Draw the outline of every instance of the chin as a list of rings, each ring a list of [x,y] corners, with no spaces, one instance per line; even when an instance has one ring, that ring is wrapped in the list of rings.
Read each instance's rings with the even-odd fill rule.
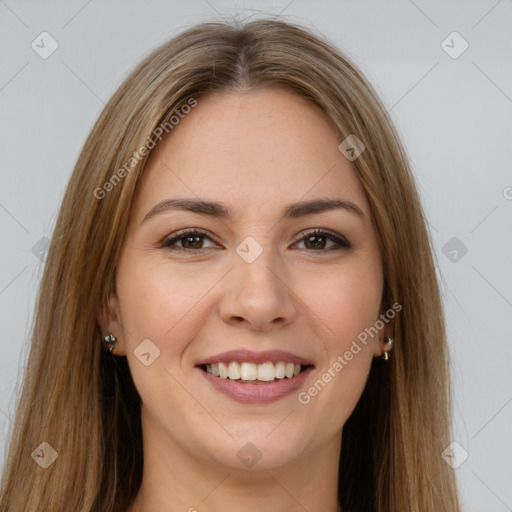
[[[289,436],[279,435],[270,428],[258,434],[251,432],[241,435],[233,435],[222,448],[218,443],[211,447],[211,458],[216,462],[235,470],[243,470],[252,471],[276,469],[291,463],[296,460],[303,448],[299,437],[296,441]]]

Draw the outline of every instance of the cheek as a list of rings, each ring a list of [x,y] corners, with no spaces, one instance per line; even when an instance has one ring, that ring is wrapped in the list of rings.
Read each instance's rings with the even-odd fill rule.
[[[377,319],[381,303],[383,279],[377,262],[370,265],[350,264],[340,266],[337,270],[320,275],[303,274],[300,296],[315,315],[320,320],[319,324],[323,327],[324,338],[330,351],[334,349],[341,350],[367,328],[373,325]]]
[[[375,325],[379,313],[383,280],[378,262],[371,265],[348,265],[339,271],[315,277],[314,282],[308,278],[302,279],[303,293],[308,289],[306,304],[318,321],[317,341],[325,352],[325,357],[314,381],[304,397],[305,402],[310,398],[326,426],[327,430],[335,430],[347,420],[359,400],[367,380],[374,354],[374,340],[367,329]]]
[[[164,262],[153,265],[131,265],[128,273],[119,273],[118,288],[123,318],[123,323],[130,338],[145,337],[153,337],[157,340],[176,339],[176,334],[185,324],[198,315],[196,311],[202,298],[208,290],[212,289],[218,279],[217,275],[210,274],[192,269],[177,268]]]
[[[161,411],[162,404],[168,404],[169,410],[184,408],[188,399],[179,384],[181,376],[176,373],[176,365],[187,345],[189,335],[186,331],[192,332],[194,328],[191,324],[199,325],[197,317],[198,301],[204,293],[204,282],[208,283],[209,279],[201,281],[201,276],[187,275],[191,272],[178,271],[166,262],[155,264],[150,261],[138,261],[134,258],[127,258],[119,266],[117,288],[126,340],[126,354],[132,378],[146,408],[152,417],[163,419],[166,414]],[[150,340],[155,345],[146,345],[150,363],[146,365],[138,348],[143,340]]]

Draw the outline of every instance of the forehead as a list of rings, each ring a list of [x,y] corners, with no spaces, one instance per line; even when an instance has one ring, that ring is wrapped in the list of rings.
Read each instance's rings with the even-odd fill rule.
[[[239,93],[214,93],[199,99],[197,105],[154,149],[148,161],[140,183],[135,209],[140,210],[170,196],[195,196],[223,201],[242,209],[254,206],[262,211],[266,208],[304,199],[319,197],[343,197],[357,202],[362,209],[368,211],[368,202],[351,163],[338,150],[340,138],[321,112],[308,102],[292,92],[277,88]],[[138,211],[139,218],[145,212]]]

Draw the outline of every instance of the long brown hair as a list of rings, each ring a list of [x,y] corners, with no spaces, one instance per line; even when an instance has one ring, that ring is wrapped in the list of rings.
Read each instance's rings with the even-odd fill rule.
[[[97,321],[98,308],[106,307],[108,295],[115,289],[115,271],[134,194],[147,157],[137,153],[138,148],[155,145],[155,130],[192,98],[198,102],[210,92],[282,87],[301,96],[322,110],[342,141],[352,133],[367,147],[352,164],[368,196],[380,240],[384,268],[386,304],[400,303],[403,308],[395,319],[395,344],[389,363],[375,359],[363,395],[344,428],[339,470],[339,499],[344,511],[407,512],[458,512],[459,506],[453,470],[440,457],[450,440],[450,397],[444,322],[430,241],[423,212],[406,154],[389,117],[371,85],[351,61],[321,37],[304,28],[280,20],[258,19],[244,24],[213,22],[199,24],[159,47],[131,73],[104,108],[82,150],[64,196],[50,246],[37,301],[30,352],[2,482],[0,509],[5,512],[73,511],[124,512],[136,494],[142,478],[143,460],[140,419],[140,401],[124,357],[112,357],[100,344],[101,333]],[[44,441],[58,453],[57,461],[44,470],[31,454]]]

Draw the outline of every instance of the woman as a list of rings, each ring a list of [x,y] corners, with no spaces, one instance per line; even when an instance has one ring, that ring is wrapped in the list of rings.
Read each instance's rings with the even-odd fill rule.
[[[288,510],[458,512],[459,508],[453,470],[440,456],[451,440],[446,337],[431,248],[419,198],[401,142],[373,88],[351,62],[327,42],[303,28],[276,20],[257,20],[240,27],[216,22],[196,26],[160,47],[132,72],[105,108],[85,144],[63,200],[40,289],[30,354],[3,479],[0,509],[16,511]]]

